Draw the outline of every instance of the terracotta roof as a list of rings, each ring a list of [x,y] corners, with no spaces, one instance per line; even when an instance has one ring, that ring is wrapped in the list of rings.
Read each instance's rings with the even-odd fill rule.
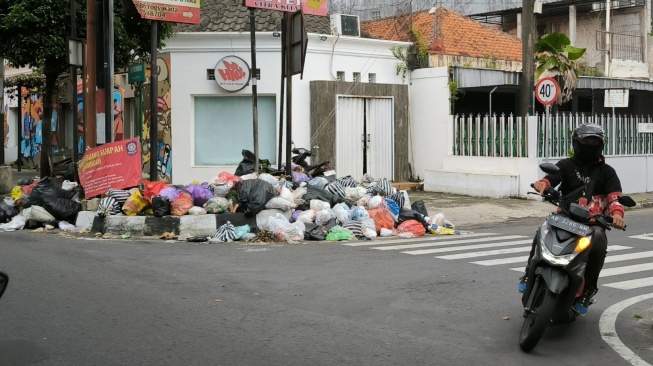
[[[397,41],[416,42],[409,30],[409,24],[424,37],[430,47],[429,54],[438,54],[484,58],[489,55],[496,56],[499,60],[522,61],[522,45],[521,40],[496,28],[478,22],[446,8],[438,7],[436,11],[431,15],[428,10],[405,15],[363,22],[360,28],[374,38]]]
[[[243,4],[243,0],[204,0],[201,5],[200,12],[200,24],[180,24],[176,27],[178,32],[249,32],[249,11]],[[256,25],[256,31],[273,31],[281,29],[280,25],[283,13],[279,11],[273,11],[257,9],[255,13]],[[308,33],[331,34],[329,17],[313,16],[306,16],[307,29]]]

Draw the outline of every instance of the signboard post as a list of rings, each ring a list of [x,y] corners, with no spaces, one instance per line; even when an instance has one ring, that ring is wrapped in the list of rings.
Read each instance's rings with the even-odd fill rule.
[[[106,193],[108,189],[113,188],[121,189],[136,186],[141,182],[141,153],[140,142],[138,138],[117,141],[93,148],[86,151],[79,163],[79,176],[81,185],[84,187],[85,197],[88,198]]]
[[[616,117],[615,108],[621,108],[628,107],[629,95],[629,89],[605,89],[604,107],[608,108],[612,108],[612,127],[613,131],[616,131]],[[613,139],[611,146],[612,152],[613,154],[616,150],[617,146],[616,139]]]
[[[536,99],[545,106],[546,113],[544,127],[544,143],[543,150],[545,157],[545,162],[549,161],[549,145],[547,129],[548,130],[550,115],[550,108],[552,104],[554,104],[558,97],[559,93],[559,84],[552,78],[548,77],[539,80],[536,85],[535,92]]]

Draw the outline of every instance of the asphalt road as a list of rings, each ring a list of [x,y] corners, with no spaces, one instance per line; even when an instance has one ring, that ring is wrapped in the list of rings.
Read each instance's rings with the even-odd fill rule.
[[[529,240],[540,220],[526,220],[499,226],[474,228],[469,236],[414,239],[369,243],[365,242],[268,245],[170,243],[162,242],[87,240],[27,232],[0,233],[0,264],[10,275],[9,287],[0,302],[0,365],[478,365],[546,365],[630,365],[602,339],[598,321],[606,309],[629,298],[653,292],[653,286],[625,289],[606,286],[653,276],[653,270],[628,273],[613,269],[613,274],[600,280],[599,302],[590,308],[590,313],[572,324],[549,329],[531,355],[520,351],[517,340],[523,313],[516,289],[520,256],[526,256],[529,244],[509,244]],[[653,300],[646,300],[625,308],[617,317],[616,330],[620,340],[645,362],[653,363],[652,340]],[[621,247],[608,255],[652,252],[653,241],[630,237],[652,232],[653,210],[639,210],[628,214],[628,232],[610,232],[610,244]],[[652,262],[643,255],[633,254],[635,258],[606,264],[606,269]],[[489,260],[509,262],[491,266]],[[415,248],[397,247],[401,245],[423,245]],[[486,254],[497,249],[506,253]],[[434,253],[415,252],[436,249]]]

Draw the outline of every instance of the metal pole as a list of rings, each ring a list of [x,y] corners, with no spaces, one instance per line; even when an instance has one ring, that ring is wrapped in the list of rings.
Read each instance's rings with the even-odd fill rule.
[[[105,100],[105,143],[110,143],[113,139],[112,127],[113,123],[113,51],[113,0],[104,0],[104,30],[104,52]]]
[[[605,77],[610,77],[609,73],[610,53],[611,44],[610,23],[611,0],[606,0],[606,35],[605,68]]]
[[[278,168],[280,169],[282,164],[283,148],[283,139],[284,117],[285,99],[284,101],[285,93],[285,77],[286,65],[285,44],[286,24],[287,12],[283,13],[281,28],[281,79],[280,102],[279,132],[278,155]]]
[[[18,83],[17,90],[18,101],[17,104],[18,108],[17,131],[17,171],[21,173],[22,161],[21,151],[22,139],[22,97],[22,85]]]
[[[86,150],[85,148],[86,144],[87,124],[87,117],[86,110],[88,107],[88,93],[84,91],[86,83],[84,80],[84,76],[87,75],[87,53],[86,42],[83,42],[82,61],[82,95],[83,101],[82,106],[82,135],[76,143],[78,151],[78,156],[83,156]]]
[[[498,87],[499,86],[496,86],[490,91],[489,96],[489,115],[491,119],[492,113],[492,95]]]
[[[292,41],[292,38],[290,22],[292,18],[290,16],[286,16],[287,25],[286,23],[285,41],[286,53],[285,51],[286,59],[286,72],[285,70],[287,88],[286,105],[286,113],[287,117],[286,130],[286,174],[291,177],[292,173],[291,158],[292,144],[292,77],[291,60],[289,59]]]
[[[158,74],[157,57],[158,21],[151,21],[151,60],[150,91],[150,122],[151,126],[150,131],[150,181],[158,181],[157,167],[158,147]]]
[[[4,130],[4,60],[2,56],[0,56],[0,136],[2,137],[3,143],[0,149],[0,165],[5,165],[5,156],[4,141],[5,135],[9,132]]]
[[[545,162],[548,163],[549,161],[549,152],[548,133],[548,129],[550,113],[550,106],[548,105],[545,107],[546,113],[544,125],[544,148]]]
[[[77,109],[78,105],[77,100],[77,67],[73,65],[70,67],[71,87],[71,100],[70,104],[73,127],[73,146],[72,162],[75,167],[79,158],[78,143],[79,135],[77,117]],[[77,36],[76,25],[76,8],[77,10],[76,0],[71,0],[71,36],[74,40]]]
[[[85,122],[84,152],[87,147],[95,147],[97,142],[96,88],[96,79],[97,75],[96,60],[96,15],[97,11],[96,6],[96,2],[91,0],[86,0],[87,10],[87,31],[86,35],[87,43],[87,50],[85,86],[85,95],[86,93],[84,108]]]
[[[255,161],[255,172],[259,173],[259,155],[258,132],[258,113],[257,99],[258,97],[257,82],[256,49],[255,8],[250,8],[250,15],[249,13],[250,22],[251,55],[253,77],[251,78],[252,86],[252,97],[253,119],[253,137]]]
[[[523,0],[522,7],[522,56],[523,60],[522,77],[522,86],[520,102],[521,115],[526,118],[532,112],[531,109],[534,105],[533,99],[534,81],[534,43],[533,36],[534,20],[535,16],[533,11],[534,7],[534,0]]]

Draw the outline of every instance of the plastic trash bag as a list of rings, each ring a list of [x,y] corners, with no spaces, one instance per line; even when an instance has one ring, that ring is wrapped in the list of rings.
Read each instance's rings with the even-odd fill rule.
[[[9,223],[4,224],[0,224],[0,228],[6,232],[18,230],[22,230],[26,224],[26,218],[22,215],[18,215],[13,217]]]
[[[227,196],[233,187],[233,183],[230,182],[226,184],[212,184],[208,187],[212,192],[215,198],[216,197],[223,197]]]
[[[429,224],[425,219],[425,216],[424,216],[418,212],[413,210],[401,210],[397,221],[400,224],[408,220],[415,220],[419,222],[424,226],[425,230],[428,230],[430,225]]]
[[[188,211],[189,215],[193,215],[195,216],[202,215],[206,215],[207,213],[207,212],[204,208],[196,206],[194,206]]]
[[[239,176],[226,172],[221,172],[217,177],[213,178],[213,183],[217,185],[228,185],[231,187],[230,188],[236,185],[242,181],[242,180]]]
[[[67,191],[71,191],[79,185],[77,182],[72,182],[68,180],[64,180],[61,187],[62,189]]]
[[[376,231],[379,232],[383,228],[390,229],[394,229],[395,225],[395,221],[393,216],[391,212],[384,208],[377,208],[368,211],[370,218],[374,220],[375,224]]]
[[[52,198],[63,198],[70,199],[74,196],[76,192],[72,191],[69,192],[55,186],[55,185],[48,176],[36,182],[30,192],[27,200],[23,207],[27,208],[32,205],[43,206],[43,198],[47,197]],[[25,193],[25,189],[23,192]]]
[[[423,225],[419,222],[415,220],[406,220],[397,227],[397,231],[401,237],[420,237],[422,236],[427,232]]]
[[[176,200],[172,201],[170,206],[171,214],[175,216],[185,216],[194,205],[194,202],[191,194],[182,190]]]
[[[326,237],[326,241],[339,241],[350,240],[353,236],[351,231],[347,229],[343,228],[339,226],[334,226],[329,232]]]
[[[461,234],[459,230],[455,230],[454,228],[450,228],[439,226],[434,224],[429,228],[429,232],[432,234],[443,235],[459,235]]]
[[[309,182],[310,180],[310,178],[305,173],[296,171],[292,171],[292,182],[296,184],[299,184],[303,182]]]
[[[219,214],[227,212],[229,207],[229,202],[226,198],[220,197],[214,197],[209,200],[205,203],[204,207],[209,214]]]
[[[369,219],[370,217],[368,212],[366,208],[362,206],[355,206],[352,210],[352,211],[351,215],[353,220],[362,220]]]
[[[273,197],[273,198],[269,200],[265,206],[266,209],[278,209],[284,211],[288,211],[297,206],[292,202],[280,197]]]
[[[11,192],[11,197],[14,201],[15,200],[19,198],[23,195],[23,187],[21,186],[14,186]]]
[[[375,209],[380,207],[383,208],[385,203],[384,197],[378,195],[371,198],[370,199],[367,205],[367,208],[371,210],[371,209]]]
[[[106,197],[101,199],[99,205],[98,203],[98,208],[96,216],[103,217],[107,215],[115,215],[121,212],[121,208],[118,202],[114,198],[110,197]]]
[[[81,205],[80,203],[70,199],[51,197],[44,197],[43,200],[43,206],[48,212],[54,216],[56,220],[62,220],[66,221],[71,219],[75,217],[77,213],[81,210]]]
[[[364,229],[370,229],[376,231],[376,225],[373,219],[369,218],[367,218],[359,221],[361,221],[361,228]]]
[[[325,187],[329,182],[326,178],[322,177],[315,177],[308,182],[308,185],[312,186],[316,186],[320,188],[324,189]]]
[[[209,200],[214,197],[213,192],[209,189],[208,185],[201,185],[195,186],[191,193],[193,197],[194,203],[197,206],[202,206]]]
[[[352,213],[349,207],[346,203],[337,203],[333,208],[333,212],[335,213],[335,217],[341,222],[345,222],[351,220],[352,220]]]
[[[345,189],[345,198],[348,199],[356,201],[365,196],[367,192],[366,188],[362,187],[351,187]]]
[[[322,200],[312,199],[314,200],[310,200],[310,209],[316,211],[321,211],[319,210],[330,208],[331,206],[329,202],[321,201]]]
[[[273,233],[280,229],[290,226],[289,220],[284,216],[280,214],[276,214],[268,218],[267,222],[263,225],[262,229]]]
[[[11,221],[11,219],[19,214],[19,210],[3,201],[0,201],[0,223],[6,223],[10,221]]]
[[[255,180],[247,180],[240,183],[237,192],[239,205],[244,211],[245,215],[254,216],[264,209],[269,200],[277,196],[277,192],[273,185],[263,180],[253,179]]]
[[[163,188],[158,195],[165,198],[170,202],[172,202],[176,200],[179,196],[180,192],[177,188],[171,186]]]
[[[316,211],[316,215],[315,222],[318,225],[323,225],[327,223],[332,217],[330,212],[326,209],[321,209],[323,210]]]
[[[251,231],[251,227],[248,225],[245,225],[236,227],[235,228],[236,239],[238,240],[242,239],[245,235],[250,233]]]
[[[279,188],[279,197],[280,197],[290,202],[294,202],[295,197],[293,196],[293,192],[288,188],[284,186]]]
[[[396,220],[398,217],[400,209],[399,205],[394,201],[392,199],[386,198],[385,201],[385,205],[388,210],[392,213]]]
[[[160,195],[161,190],[166,187],[166,181],[151,181],[143,179],[144,186],[145,188],[142,194],[143,198],[151,204],[151,198],[154,196]]]
[[[169,215],[171,214],[170,207],[171,205],[169,199],[163,196],[152,196],[152,202],[153,212],[155,217],[161,217]]]
[[[374,238],[378,236],[378,235],[375,229],[365,228],[362,229],[363,236],[367,237],[368,238]]]
[[[299,221],[305,223],[314,223],[316,218],[316,211],[312,210],[307,210],[299,213],[295,221]]]
[[[304,223],[300,222],[296,222],[276,230],[275,233],[279,239],[290,243],[302,241],[305,235],[305,227]]]
[[[60,221],[58,224],[58,228],[61,230],[66,231],[76,231],[76,226],[65,221]]]
[[[379,236],[384,237],[388,237],[396,235],[396,234],[395,230],[392,229],[382,228],[379,233]]]
[[[124,190],[114,189],[109,189],[107,193],[108,197],[114,198],[118,203],[121,208],[127,200],[131,195],[128,191]]]
[[[411,206],[412,210],[416,211],[425,216],[429,216],[427,211],[426,206],[423,200],[421,200],[414,202]]]
[[[129,216],[135,216],[145,210],[149,205],[148,200],[147,202],[141,194],[140,191],[136,190],[132,194],[122,207],[122,211]]]
[[[33,205],[28,208],[24,209],[22,214],[26,221],[32,220],[41,223],[53,222],[56,219],[50,213],[41,206]]]
[[[236,170],[234,174],[237,176],[241,177],[248,174],[255,172],[255,155],[250,151],[246,150],[242,150],[241,153],[243,157]]]
[[[307,240],[318,241],[322,241],[326,239],[327,232],[324,230],[323,226],[315,225],[317,224],[307,223],[309,224],[305,224],[305,233],[304,238]]]
[[[231,222],[227,221],[226,223],[219,227],[213,236],[214,239],[220,242],[230,242],[236,240],[237,236],[236,235],[236,230],[234,226]]]
[[[21,186],[25,186],[33,184],[36,182],[38,182],[38,178],[23,178],[18,181],[17,184]]]
[[[276,187],[278,186],[279,182],[279,180],[275,177],[270,174],[266,173],[263,173],[258,176],[258,179],[264,180],[265,181]]]

